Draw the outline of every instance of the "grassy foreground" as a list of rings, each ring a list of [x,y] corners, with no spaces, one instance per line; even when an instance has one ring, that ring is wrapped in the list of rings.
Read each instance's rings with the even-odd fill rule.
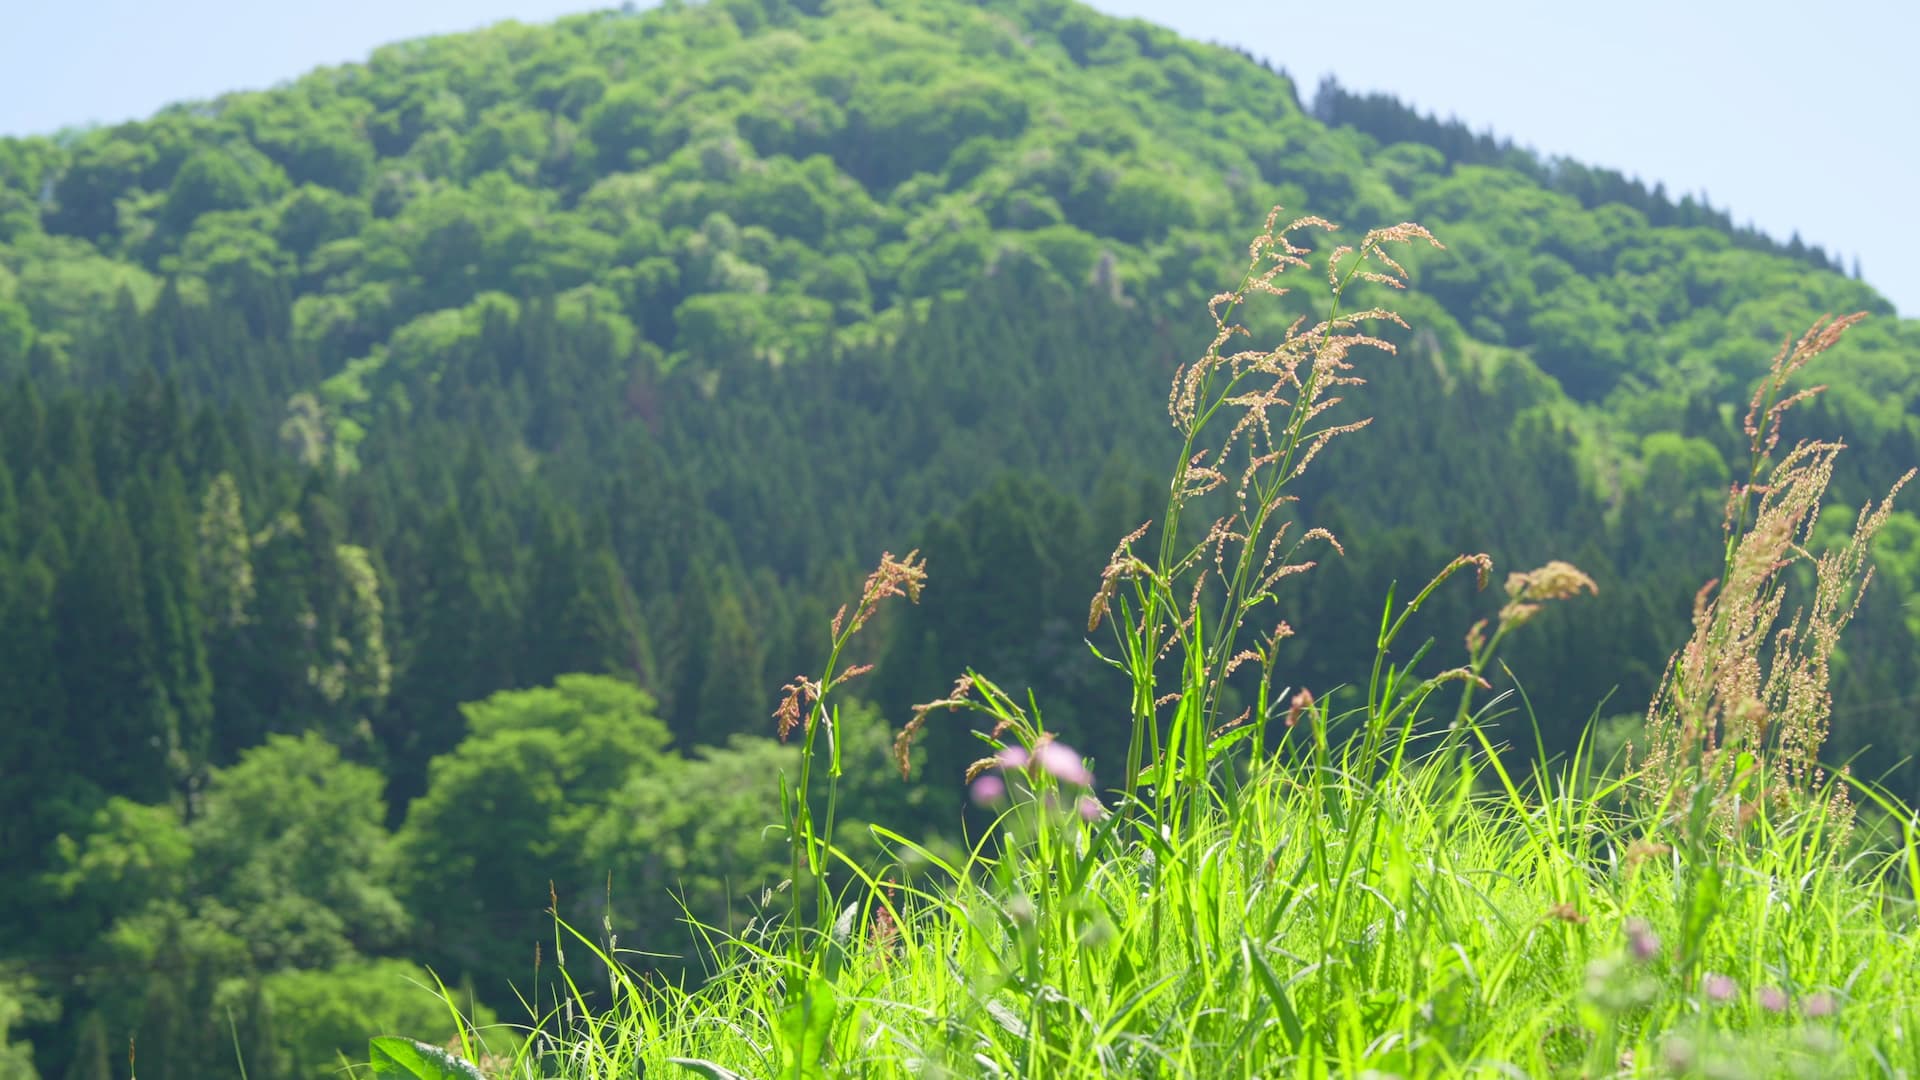
[[[1215,299],[1216,338],[1201,359],[1176,374],[1169,412],[1188,442],[1171,479],[1167,512],[1116,547],[1089,617],[1112,641],[1095,649],[1134,686],[1133,745],[1100,776],[1045,728],[1041,711],[971,671],[900,732],[902,769],[916,733],[954,711],[983,717],[983,757],[968,770],[974,800],[999,818],[958,865],[884,828],[872,830],[889,861],[857,864],[834,842],[841,692],[863,669],[840,667],[845,645],[888,597],[918,598],[925,567],[885,556],[857,604],[836,616],[826,669],[791,683],[777,720],[804,740],[801,775],[780,778],[793,866],[746,935],[709,939],[714,975],[690,990],[643,977],[622,961],[611,936],[557,927],[556,951],[572,997],[536,1005],[537,1031],[471,1031],[452,1059],[399,1039],[374,1040],[374,1072],[393,1076],[656,1077],[1179,1077],[1920,1076],[1920,943],[1914,939],[1920,822],[1866,785],[1818,767],[1828,710],[1827,663],[1870,575],[1864,555],[1888,505],[1864,508],[1851,539],[1817,552],[1810,539],[1838,445],[1778,442],[1797,373],[1855,321],[1823,322],[1783,348],[1747,415],[1753,468],[1729,496],[1725,572],[1697,598],[1692,639],[1675,657],[1628,760],[1537,761],[1508,743],[1527,722],[1523,697],[1474,703],[1502,641],[1553,602],[1574,604],[1594,583],[1564,562],[1508,576],[1499,617],[1466,630],[1466,663],[1425,675],[1422,661],[1453,650],[1398,641],[1407,619],[1435,589],[1488,583],[1489,559],[1462,555],[1409,601],[1387,597],[1372,669],[1339,694],[1278,690],[1274,677],[1290,627],[1266,611],[1332,536],[1295,525],[1288,487],[1327,442],[1362,427],[1332,416],[1362,350],[1392,350],[1367,328],[1398,319],[1383,309],[1348,310],[1348,293],[1399,285],[1406,275],[1387,245],[1438,243],[1416,226],[1395,226],[1317,260],[1291,237],[1327,223],[1268,221],[1240,287]],[[1234,352],[1236,311],[1294,269],[1325,274],[1333,300],[1319,323],[1294,322],[1271,348]]]

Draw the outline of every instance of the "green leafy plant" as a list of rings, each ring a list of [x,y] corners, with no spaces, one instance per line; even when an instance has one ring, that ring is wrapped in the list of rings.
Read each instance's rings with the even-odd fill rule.
[[[926,572],[915,551],[898,560],[885,552],[851,611],[844,604],[832,618],[830,655],[818,681],[802,676],[786,686],[775,718],[783,741],[796,727],[802,730],[799,776],[790,789],[784,773],[779,781],[791,861],[787,964],[782,976],[785,989],[774,1029],[778,1039],[780,1077],[803,1080],[820,1076],[831,1047],[830,1033],[841,1019],[834,983],[845,950],[834,929],[838,915],[826,874],[836,853],[833,837],[843,767],[840,712],[833,696],[847,681],[869,671],[872,665],[840,666],[847,644],[871,619],[884,599],[903,596],[917,603]],[[814,885],[817,918],[810,934],[802,931],[800,886],[809,879]],[[815,815],[814,804],[816,774],[823,763],[826,785],[823,814]]]
[[[407,1080],[488,1080],[478,1067],[444,1049],[414,1040],[390,1036],[372,1038],[369,1045],[370,1064],[374,1076],[400,1078]]]

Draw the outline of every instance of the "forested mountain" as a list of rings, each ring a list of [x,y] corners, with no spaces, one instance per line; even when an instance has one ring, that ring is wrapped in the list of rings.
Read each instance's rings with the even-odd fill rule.
[[[1803,432],[1847,439],[1835,496],[1856,507],[1920,458],[1920,328],[1816,250],[1732,228],[1729,215],[1570,162],[1548,162],[1333,86],[1305,105],[1289,78],[1243,56],[1059,0],[711,0],[403,43],[269,91],[174,106],[147,121],[57,137],[0,140],[0,988],[0,1047],[29,1040],[41,1076],[114,1076],[130,1033],[145,1080],[227,1074],[238,1042],[250,1077],[323,1076],[373,1029],[432,1026],[434,1005],[394,974],[419,960],[504,1013],[534,977],[550,881],[564,912],[597,926],[607,904],[627,946],[677,955],[689,947],[670,889],[706,918],[744,920],[779,864],[760,827],[778,814],[770,713],[780,681],[816,665],[830,615],[882,549],[921,548],[932,576],[924,599],[869,632],[872,708],[896,725],[970,664],[1034,691],[1050,721],[1099,758],[1119,752],[1127,694],[1082,645],[1087,600],[1114,540],[1154,512],[1176,443],[1161,395],[1172,368],[1207,344],[1206,298],[1234,283],[1248,238],[1275,203],[1359,229],[1417,219],[1447,246],[1415,257],[1399,357],[1373,366],[1353,406],[1376,423],[1317,463],[1299,511],[1345,542],[1285,616],[1304,633],[1281,677],[1319,690],[1362,676],[1388,584],[1484,549],[1506,570],[1566,557],[1595,577],[1601,593],[1511,650],[1548,747],[1568,747],[1591,717],[1641,711],[1714,559],[1747,390],[1785,336],[1825,311],[1874,311],[1815,375],[1832,388],[1797,416]],[[1913,795],[1920,738],[1920,518],[1901,512],[1878,539],[1879,577],[1845,646],[1830,754]],[[960,836],[960,734],[936,731],[912,786],[886,777],[881,746],[859,747],[854,810]],[[1422,614],[1442,659],[1492,599],[1460,595]]]

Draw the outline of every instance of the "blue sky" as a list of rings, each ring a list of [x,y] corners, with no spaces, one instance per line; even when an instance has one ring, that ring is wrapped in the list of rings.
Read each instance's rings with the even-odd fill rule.
[[[1797,229],[1807,241],[1862,261],[1864,276],[1909,317],[1920,315],[1920,216],[1913,205],[1920,180],[1920,62],[1908,54],[1920,34],[1920,4],[1907,0],[1613,0],[1570,4],[1530,0],[1368,0],[1367,4],[1240,0],[1094,0],[1101,11],[1150,19],[1196,38],[1237,44],[1289,70],[1308,94],[1326,72],[1357,90],[1380,90],[1534,147],[1663,182],[1672,194],[1704,192],[1718,205],[1782,238]],[[585,0],[333,0],[325,5],[272,0],[67,0],[11,5],[0,41],[0,135],[49,132],[66,125],[144,117],[168,102],[272,85],[319,65],[361,59],[377,45],[408,37],[470,28],[509,18],[535,22],[602,5]]]

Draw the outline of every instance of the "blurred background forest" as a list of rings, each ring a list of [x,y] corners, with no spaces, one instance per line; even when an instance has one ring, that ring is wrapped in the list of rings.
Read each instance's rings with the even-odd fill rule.
[[[1398,358],[1370,365],[1352,412],[1379,418],[1316,465],[1300,512],[1347,547],[1299,585],[1283,615],[1299,633],[1278,677],[1319,692],[1363,676],[1388,584],[1425,578],[1459,551],[1490,551],[1504,573],[1564,557],[1594,576],[1600,595],[1537,625],[1509,651],[1549,752],[1564,752],[1596,716],[1609,748],[1629,737],[1717,556],[1724,492],[1746,449],[1737,408],[1783,338],[1824,312],[1875,311],[1814,374],[1833,388],[1796,415],[1796,434],[1846,439],[1829,532],[1919,458],[1920,331],[1822,249],[1736,227],[1727,211],[1324,83],[1310,93],[1251,57],[1057,0],[715,0],[408,42],[272,90],[171,107],[144,122],[0,144],[0,1078],[122,1076],[130,1034],[143,1080],[235,1074],[236,1042],[252,1078],[327,1076],[372,1033],[447,1028],[435,999],[410,985],[424,963],[493,1013],[519,1019],[549,905],[680,972],[692,944],[680,911],[739,927],[781,872],[776,774],[791,758],[768,719],[780,682],[818,666],[829,618],[884,549],[921,548],[932,577],[922,604],[887,613],[863,638],[868,716],[849,795],[853,817],[952,841],[963,837],[965,733],[936,728],[909,784],[886,764],[885,732],[970,664],[1037,695],[1049,725],[1100,762],[1125,745],[1127,690],[1082,644],[1088,599],[1115,539],[1158,511],[1173,453],[1165,380],[1208,341],[1207,297],[1239,280],[1247,241],[1275,203],[1359,229],[1417,219],[1448,246],[1416,257]],[[1920,518],[1899,512],[1877,541],[1878,578],[1842,651],[1830,759],[1920,795]],[[1497,598],[1457,590],[1421,615],[1443,664]]]

